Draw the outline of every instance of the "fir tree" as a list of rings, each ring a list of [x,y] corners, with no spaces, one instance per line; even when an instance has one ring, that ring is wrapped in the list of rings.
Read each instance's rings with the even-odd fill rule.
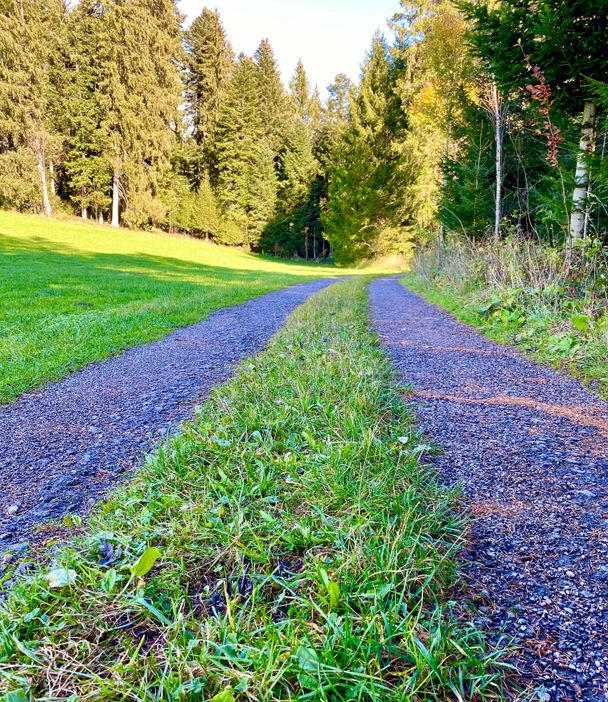
[[[119,226],[119,201],[129,205],[124,211],[125,223],[134,226],[144,225],[160,216],[158,198],[163,178],[169,167],[174,144],[174,131],[181,94],[178,63],[182,56],[180,16],[173,0],[113,0],[108,3],[100,17],[102,37],[98,62],[98,92],[108,158],[113,172],[112,195],[112,226]]]
[[[66,81],[62,92],[65,146],[64,168],[65,182],[65,191],[85,219],[92,215],[102,221],[111,204],[110,193],[112,180],[111,165],[108,159],[109,146],[102,123],[103,115],[99,102],[98,88],[99,76],[96,64],[102,40],[100,17],[105,9],[97,0],[83,0],[71,14],[67,31],[69,61]]]
[[[6,0],[0,7],[0,144],[0,179],[17,177],[22,183],[15,183],[7,204],[20,207],[41,207],[47,215],[51,215],[51,203],[49,179],[49,167],[60,141],[54,129],[53,111],[54,87],[51,80],[56,76],[52,66],[60,61],[60,44],[66,16],[66,9],[62,0],[51,0],[44,2],[37,0]],[[34,203],[32,196],[35,171],[37,175],[39,195]]]
[[[273,149],[278,151],[280,145],[284,137],[286,126],[291,118],[291,111],[287,94],[283,85],[272,48],[268,40],[264,39],[260,44],[254,55],[254,60],[257,66],[258,84],[262,121],[266,128],[266,135]]]
[[[337,260],[347,263],[377,255],[408,252],[411,247],[410,228],[404,226],[409,220],[402,194],[408,173],[405,165],[399,157],[399,143],[403,136],[402,116],[399,110],[399,101],[394,88],[393,67],[386,42],[382,36],[376,35],[363,68],[360,86],[356,93],[351,93],[350,120],[339,143],[330,172],[329,199],[324,221],[327,227],[327,237],[331,243]]]
[[[277,189],[273,149],[268,137],[262,114],[258,69],[253,59],[241,55],[235,68],[220,113],[217,131],[218,169],[218,192],[227,225],[223,227],[220,237],[227,243],[239,243],[248,248],[257,248],[262,231],[273,214]]]
[[[186,87],[187,111],[195,142],[200,147],[194,177],[196,186],[205,171],[215,178],[217,174],[217,168],[215,150],[215,135],[220,112],[220,108],[228,83],[234,60],[232,49],[229,43],[218,12],[204,8],[200,16],[195,19],[185,34],[187,58]]]

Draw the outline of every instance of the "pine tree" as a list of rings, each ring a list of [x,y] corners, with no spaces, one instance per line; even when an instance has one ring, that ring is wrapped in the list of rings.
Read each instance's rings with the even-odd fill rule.
[[[200,154],[197,160],[198,165],[195,176],[195,187],[202,178],[204,170],[214,178],[218,175],[215,152],[215,138],[221,103],[225,94],[234,62],[234,57],[218,12],[205,8],[185,33],[185,40],[187,57],[186,88],[187,110],[194,140],[200,148]]]
[[[6,0],[0,7],[0,148],[0,180],[9,185],[10,196],[3,196],[9,205],[20,207],[41,207],[48,216],[52,213],[49,180],[49,164],[58,148],[58,139],[52,120],[54,91],[52,80],[54,74],[53,65],[61,62],[60,49],[67,9],[61,0]],[[33,199],[33,184],[37,179],[39,195]],[[11,187],[9,181],[16,177],[18,181]]]
[[[350,107],[350,119],[338,146],[330,173],[329,200],[324,219],[327,229],[327,237],[332,245],[336,260],[346,263],[383,254],[407,254],[411,248],[411,216],[403,199],[403,191],[409,175],[406,166],[400,158],[399,145],[403,138],[403,126],[399,100],[395,92],[393,65],[385,39],[377,33],[364,65],[359,89],[351,94]]]
[[[248,248],[258,248],[261,233],[273,214],[277,189],[273,148],[267,136],[266,126],[263,122],[258,70],[254,60],[241,54],[234,70],[220,113],[217,130],[218,176],[218,193],[227,225],[220,234],[220,238],[227,243],[239,243]]]
[[[181,98],[181,87],[178,63],[182,56],[180,15],[173,0],[110,0],[100,16],[102,37],[98,62],[98,92],[108,160],[112,168],[112,226],[119,226],[119,206],[121,201],[127,206],[124,213],[125,222],[132,226],[144,225],[161,215],[158,198],[163,178],[170,166],[170,159],[174,146],[174,128],[177,121],[177,111]]]
[[[254,60],[257,67],[259,97],[263,123],[266,128],[266,135],[273,149],[277,152],[284,137],[286,125],[291,118],[291,108],[288,97],[282,82],[273,50],[268,40],[264,39],[260,44],[254,55]]]

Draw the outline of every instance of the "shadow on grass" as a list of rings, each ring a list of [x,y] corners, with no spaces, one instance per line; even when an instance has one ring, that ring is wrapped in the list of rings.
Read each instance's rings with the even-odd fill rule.
[[[272,263],[239,252],[211,251],[209,264],[168,256],[134,252],[120,253],[85,251],[64,242],[52,243],[42,237],[17,238],[0,235],[0,403],[10,401],[25,391],[62,377],[92,362],[105,359],[128,348],[161,338],[174,329],[201,321],[214,311],[281,288],[334,274],[331,269],[299,266],[299,270],[274,263],[279,270],[272,270]],[[244,266],[260,264],[260,268],[237,268],[242,257]]]

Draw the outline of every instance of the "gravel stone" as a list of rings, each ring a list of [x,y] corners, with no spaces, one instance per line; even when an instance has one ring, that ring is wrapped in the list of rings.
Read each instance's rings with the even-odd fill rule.
[[[4,509],[0,509],[0,554],[14,542],[34,541],[33,526],[50,517],[59,519],[79,504],[84,512],[109,489],[129,474],[168,432],[175,431],[213,387],[229,379],[238,363],[248,356],[260,352],[292,311],[314,293],[330,285],[334,280],[326,279],[292,286],[216,312],[200,323],[174,332],[161,341],[133,348],[107,361],[93,364],[82,371],[40,390],[26,394],[10,405],[0,406],[0,468]]]
[[[498,641],[502,630],[517,641],[519,649],[513,661],[531,692],[525,699],[608,701],[608,533],[608,404],[572,379],[525,358],[516,348],[491,342],[435,306],[403,288],[396,277],[371,282],[370,304],[375,326],[402,379],[413,391],[407,394],[415,404],[421,428],[443,451],[430,458],[447,485],[460,485],[475,519],[467,548],[462,554],[463,571],[473,593],[484,598],[484,618]]]

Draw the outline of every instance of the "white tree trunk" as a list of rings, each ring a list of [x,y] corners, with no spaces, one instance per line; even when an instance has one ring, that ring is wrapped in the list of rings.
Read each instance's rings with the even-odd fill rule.
[[[590,171],[589,156],[593,152],[595,140],[595,129],[596,107],[592,101],[585,101],[582,120],[581,133],[575,178],[575,185],[573,193],[572,210],[569,229],[570,245],[577,239],[582,237],[584,232],[587,206],[587,197],[590,180]]]
[[[495,209],[494,238],[497,242],[500,238],[500,225],[502,217],[502,197],[503,165],[503,113],[500,95],[496,84],[494,81],[491,86],[491,103],[493,116],[495,137]]]
[[[119,198],[120,180],[118,174],[115,172],[113,176],[112,199],[112,214],[111,227],[120,227],[119,214]]]
[[[46,167],[43,154],[40,148],[38,155],[38,169],[40,177],[44,211],[46,215],[50,217],[52,212],[48,189],[46,173]]]
[[[446,134],[444,152],[444,162],[443,185],[443,195],[445,198],[445,194],[448,184],[447,172],[445,166],[449,157],[450,135],[451,124],[449,118],[446,125]],[[445,226],[443,222],[440,222],[439,237],[439,241],[442,246],[445,242]]]
[[[100,212],[99,214],[98,221],[100,225],[103,225],[104,223],[104,217],[103,212]]]

